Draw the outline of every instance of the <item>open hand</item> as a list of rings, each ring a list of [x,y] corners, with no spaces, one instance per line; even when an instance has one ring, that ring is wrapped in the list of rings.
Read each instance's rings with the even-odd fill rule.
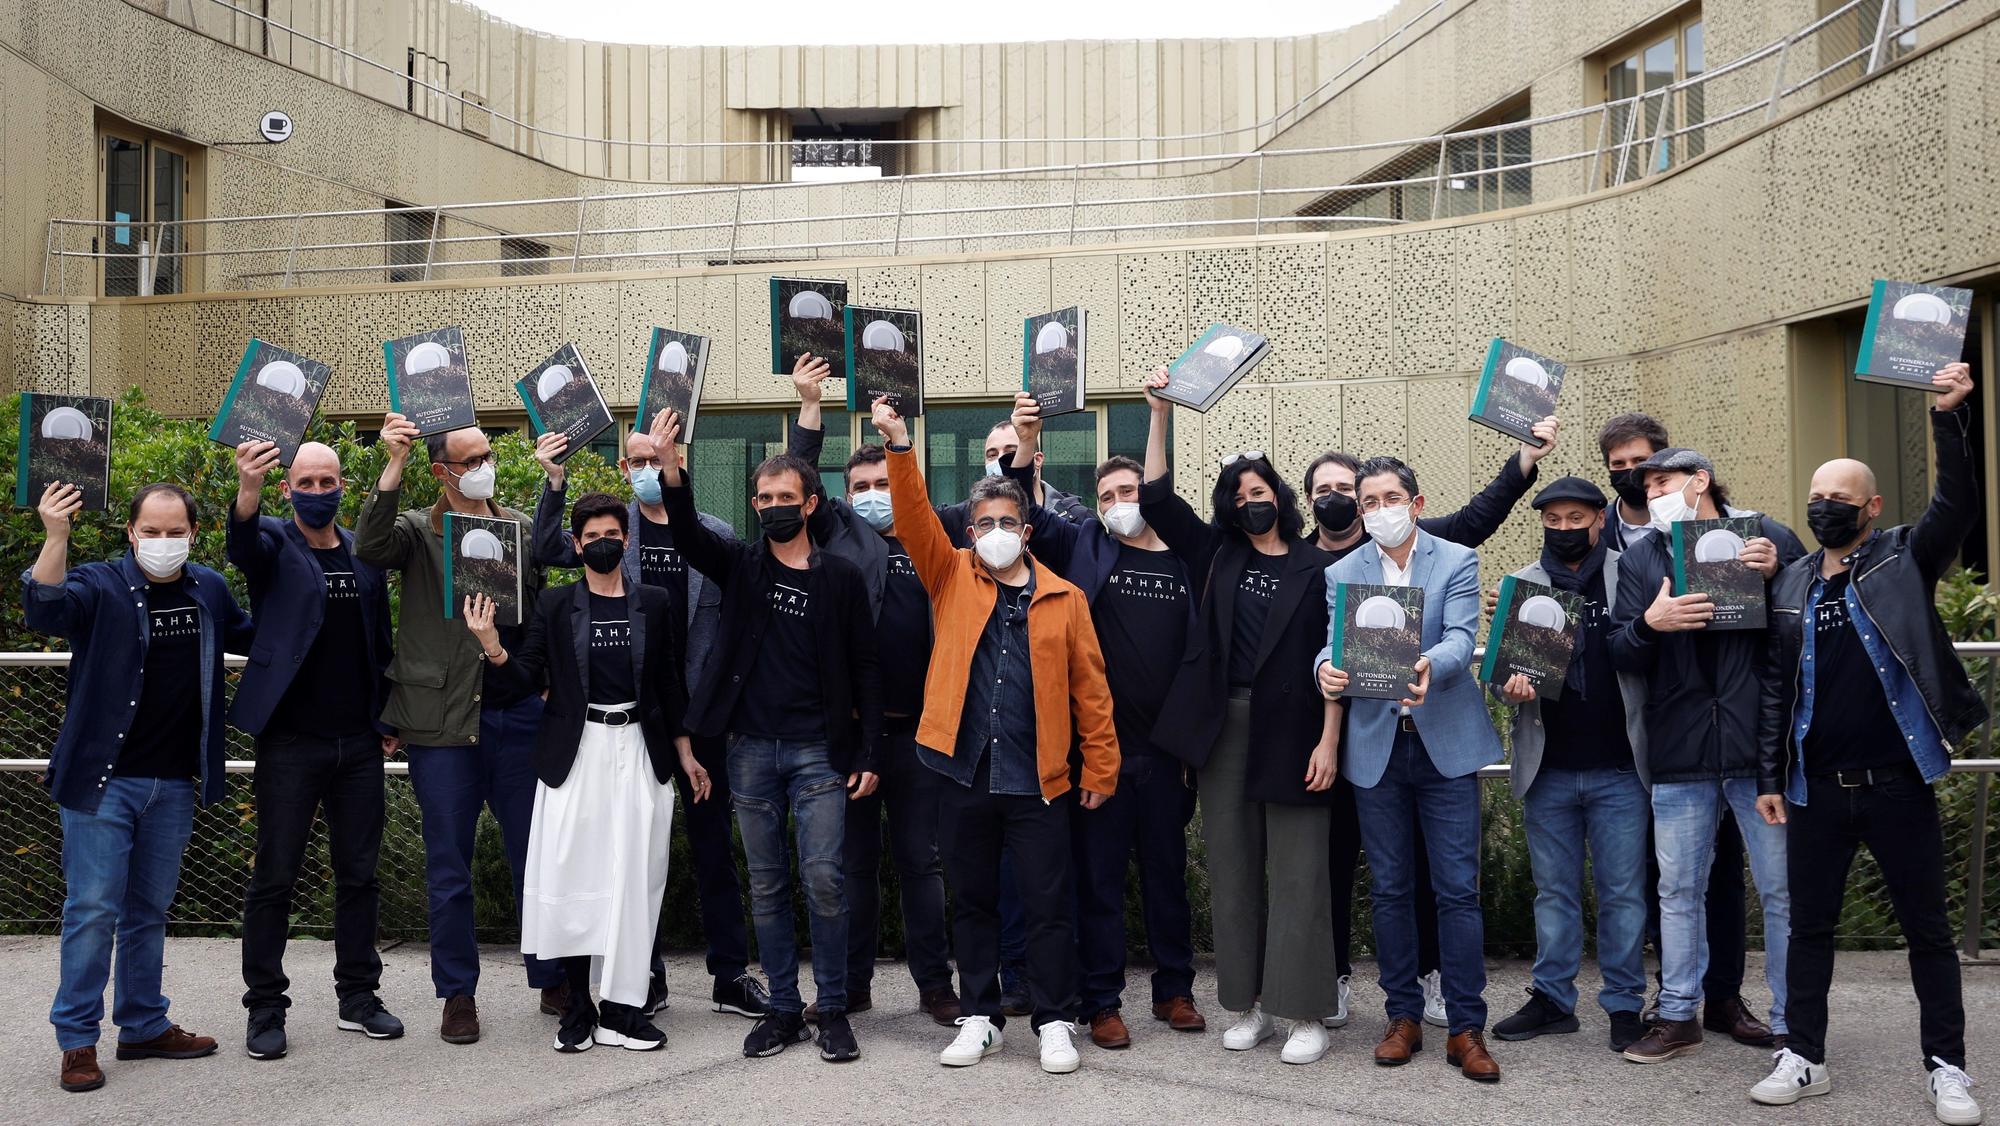
[[[485,653],[492,654],[500,649],[495,619],[498,605],[490,596],[476,593],[465,597],[463,611],[466,627],[480,642]]]
[[[1413,666],[1416,679],[1408,684],[1410,695],[1399,702],[1402,706],[1414,708],[1421,705],[1427,696],[1431,675],[1431,661],[1426,655],[1418,659]]]
[[[823,390],[822,384],[831,374],[831,366],[827,360],[809,352],[799,355],[790,376],[800,403],[817,403],[821,401]]]
[[[1645,611],[1644,620],[1648,626],[1658,632],[1677,632],[1704,628],[1714,616],[1714,607],[1709,594],[1698,592],[1677,596],[1671,594],[1671,579],[1663,578],[1655,600]]]

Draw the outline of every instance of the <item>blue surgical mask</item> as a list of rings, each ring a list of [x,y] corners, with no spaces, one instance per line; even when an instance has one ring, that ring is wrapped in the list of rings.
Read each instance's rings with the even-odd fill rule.
[[[663,495],[660,470],[651,466],[631,471],[630,482],[634,497],[643,504],[653,505],[662,503]]]
[[[892,526],[894,517],[891,495],[885,491],[872,489],[852,496],[850,503],[858,516],[872,528],[879,532],[888,530]]]
[[[988,460],[984,466],[986,476],[1002,476],[1002,466],[1000,460]]]
[[[320,529],[327,527],[337,516],[344,492],[340,487],[326,492],[306,492],[295,490],[290,491],[290,502],[300,521],[309,528]]]

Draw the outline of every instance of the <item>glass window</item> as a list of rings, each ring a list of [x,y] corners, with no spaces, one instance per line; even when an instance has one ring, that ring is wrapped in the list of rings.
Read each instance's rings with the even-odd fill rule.
[[[141,142],[117,136],[105,136],[104,141],[105,222],[104,253],[112,256],[104,259],[104,288],[106,296],[133,296],[138,294],[138,254],[144,220],[144,147]]]
[[[730,523],[740,537],[755,538],[756,522],[749,505],[749,485],[754,468],[767,457],[784,451],[786,414],[778,411],[703,412],[697,421],[696,440],[689,446],[688,459],[697,507]]]
[[[387,280],[392,283],[424,280],[437,218],[436,212],[425,210],[392,210],[385,214],[386,259],[388,267]],[[402,208],[407,205],[385,200],[386,208]]]
[[[1705,57],[1704,28],[1702,22],[1696,20],[1685,28],[1682,35],[1685,78],[1693,79],[1705,73]],[[1692,128],[1705,120],[1705,84],[1694,84],[1685,89],[1681,96],[1686,125]],[[1705,130],[1691,128],[1681,138],[1680,150],[1686,159],[1699,155],[1705,150]]]
[[[823,405],[822,412],[825,434],[818,462],[822,489],[828,496],[844,496],[846,492],[845,483],[845,466],[854,449],[852,434],[852,415],[842,407]],[[785,432],[788,440],[791,426],[796,422],[797,415],[795,411],[785,413]],[[877,442],[880,436],[873,433],[872,427],[867,427],[866,441]]]
[[[152,188],[153,192],[152,218],[155,224],[155,241],[152,247],[154,278],[152,293],[169,294],[181,292],[183,228],[177,222],[184,218],[182,205],[185,189],[186,158],[180,153],[156,145],[151,147],[153,158]]]
[[[125,136],[101,134],[104,183],[104,227],[99,237],[104,257],[103,283],[105,296],[128,296],[185,292],[183,228],[180,224],[187,216],[189,157],[182,151],[135,135]]]

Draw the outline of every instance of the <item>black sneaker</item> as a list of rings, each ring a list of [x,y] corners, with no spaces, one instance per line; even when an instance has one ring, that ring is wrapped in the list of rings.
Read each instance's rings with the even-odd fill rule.
[[[663,973],[654,973],[650,980],[646,1001],[641,1010],[642,1014],[650,1018],[669,1009],[669,991],[667,981]]]
[[[601,1015],[586,990],[579,996],[572,991],[561,1019],[553,1046],[555,1051],[565,1054],[581,1053],[590,1049],[594,1042],[594,1033]]]
[[[1620,1053],[1644,1036],[1645,1030],[1645,1023],[1637,1012],[1621,1011],[1609,1013],[1610,1027],[1609,1042],[1610,1050]]]
[[[845,1012],[827,1009],[820,1014],[818,1042],[821,1059],[831,1062],[847,1062],[859,1058],[860,1051]]]
[[[596,1043],[609,1046],[616,1046],[635,1051],[651,1051],[664,1047],[666,1036],[636,1008],[606,1000],[600,1007],[597,1027],[592,1035]]]
[[[1573,1012],[1564,1010],[1532,987],[1527,990],[1530,999],[1515,1013],[1492,1026],[1494,1035],[1500,1039],[1510,1041],[1528,1040],[1544,1034],[1569,1033],[1578,1031],[1579,1023]]]
[[[253,1011],[249,1014],[246,1036],[246,1052],[252,1059],[271,1060],[283,1058],[287,1054],[288,1046],[285,1028],[286,1012],[284,1008],[270,1008]]]
[[[343,1004],[337,1026],[340,1030],[364,1032],[371,1039],[383,1040],[400,1038],[404,1033],[404,1025],[399,1019],[387,1012],[377,995],[371,993],[356,997]]]
[[[791,1045],[808,1041],[814,1038],[799,1012],[772,1012],[760,1019],[744,1040],[743,1053],[747,1058],[760,1058],[776,1055]]]
[[[717,979],[712,990],[713,1011],[720,1013],[731,1013],[755,1019],[770,1015],[769,997],[763,983],[756,977],[746,972],[729,981]]]

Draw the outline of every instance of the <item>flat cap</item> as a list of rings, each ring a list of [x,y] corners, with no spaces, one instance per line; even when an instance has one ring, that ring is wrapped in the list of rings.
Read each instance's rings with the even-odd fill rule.
[[[1652,471],[1666,471],[1691,473],[1704,470],[1714,477],[1714,466],[1710,460],[1695,450],[1679,447],[1668,447],[1655,452],[1644,462],[1634,468],[1643,481],[1645,474]]]
[[[1576,476],[1565,476],[1556,479],[1537,493],[1531,501],[1531,507],[1539,511],[1549,504],[1560,501],[1580,502],[1601,510],[1607,507],[1608,501],[1601,489],[1589,480]]]

